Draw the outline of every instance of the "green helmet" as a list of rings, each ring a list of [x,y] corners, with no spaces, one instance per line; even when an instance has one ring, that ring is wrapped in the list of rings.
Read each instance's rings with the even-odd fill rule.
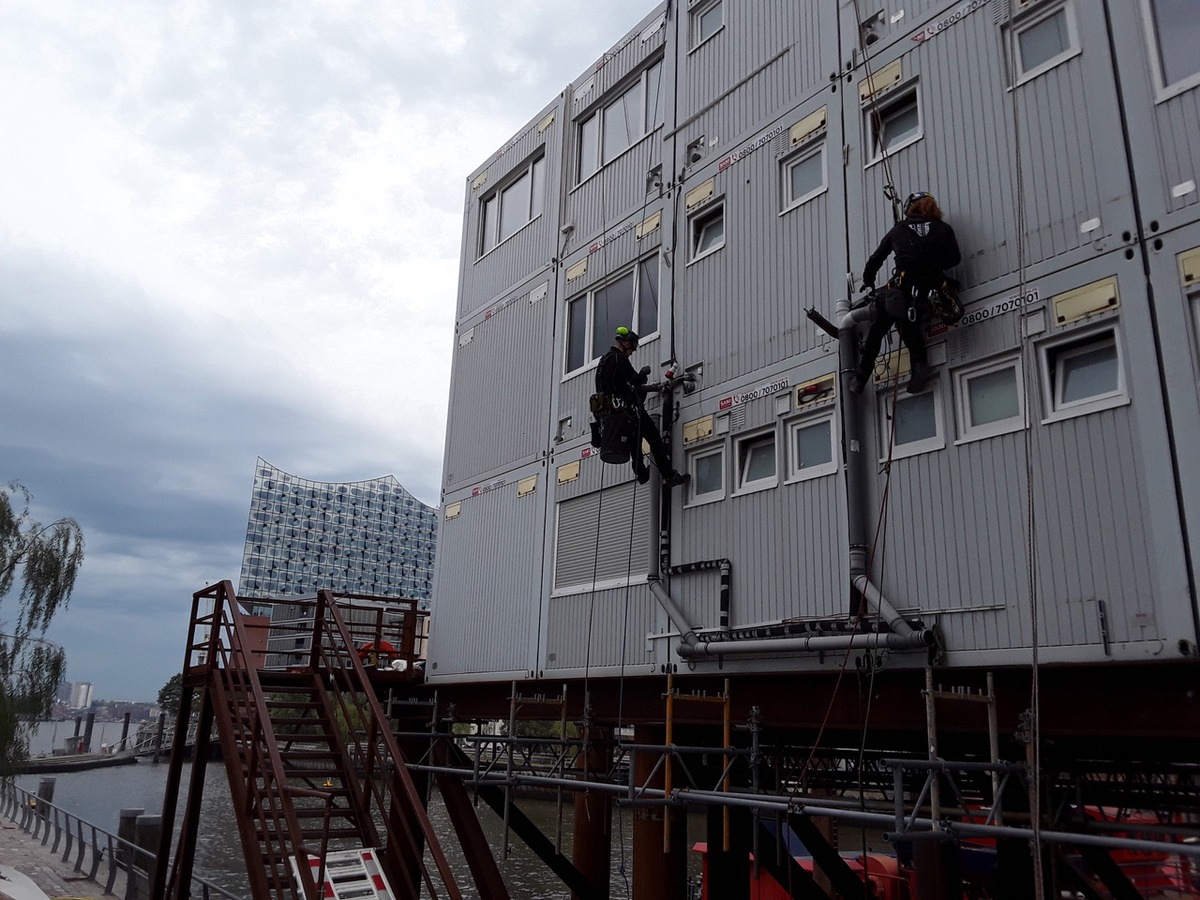
[[[627,341],[633,344],[634,349],[638,347],[639,338],[638,334],[625,326],[620,326],[616,329],[615,340],[620,341]]]

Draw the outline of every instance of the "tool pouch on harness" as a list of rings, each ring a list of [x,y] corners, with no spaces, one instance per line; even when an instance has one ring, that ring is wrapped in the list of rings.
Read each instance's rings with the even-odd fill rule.
[[[598,392],[591,395],[589,399],[589,405],[593,420],[589,423],[590,429],[590,442],[592,447],[599,448],[603,447],[602,426],[603,419],[615,410],[610,396],[606,393]]]
[[[604,463],[624,464],[630,461],[634,448],[639,439],[637,415],[630,407],[621,407],[614,410],[602,419],[601,425],[602,435],[600,457]]]
[[[964,314],[964,310],[958,295],[959,282],[955,279],[945,278],[939,288],[932,289],[929,293],[929,312],[932,317],[939,318],[943,324],[948,326],[956,324],[961,320]]]

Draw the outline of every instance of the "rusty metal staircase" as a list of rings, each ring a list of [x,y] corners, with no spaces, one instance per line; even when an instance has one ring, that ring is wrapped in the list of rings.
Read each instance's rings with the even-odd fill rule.
[[[267,634],[276,637],[282,625],[247,615],[227,581],[194,594],[178,727],[186,728],[193,711],[197,717],[196,751],[183,815],[172,855],[171,838],[182,779],[183,753],[172,753],[163,810],[163,837],[158,858],[171,863],[158,866],[152,896],[183,900],[191,877],[206,762],[214,728],[225,765],[252,893],[256,900],[317,900],[327,893],[326,861],[348,851],[374,849],[386,883],[395,898],[461,898],[459,891],[364,664],[362,629],[352,630],[338,606],[348,600],[322,591],[315,601],[288,604],[301,612],[290,620],[287,643],[307,644],[302,665],[265,669]],[[404,671],[413,672],[412,622],[400,623],[399,650],[386,640],[378,623],[367,633],[372,647],[411,653]]]

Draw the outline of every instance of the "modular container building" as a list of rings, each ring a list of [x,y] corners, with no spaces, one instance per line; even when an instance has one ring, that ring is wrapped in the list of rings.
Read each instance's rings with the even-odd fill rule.
[[[1195,683],[1200,545],[1200,89],[1199,22],[1188,5],[1166,0],[934,0],[782,3],[771,0],[703,0],[660,4],[468,177],[428,676],[438,686],[581,679],[834,672],[849,653],[891,670],[1070,667],[1083,683],[1125,682],[1169,663],[1165,702],[1196,727],[1180,678]],[[845,390],[849,359],[835,332],[852,321],[864,262],[894,220],[895,199],[917,190],[932,191],[958,235],[964,318],[928,331],[936,378],[920,394],[903,391],[908,356],[892,337],[863,396]],[[642,334],[634,359],[672,387],[647,403],[665,422],[675,464],[693,477],[683,489],[638,485],[630,468],[602,464],[588,439],[595,366],[619,324]]]

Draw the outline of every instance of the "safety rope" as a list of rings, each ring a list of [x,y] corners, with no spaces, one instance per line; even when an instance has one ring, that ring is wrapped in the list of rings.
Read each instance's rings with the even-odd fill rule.
[[[865,45],[862,52],[864,70],[871,91],[869,97],[869,109],[872,125],[874,149],[880,152],[884,178],[882,193],[891,206],[894,222],[899,222],[901,218],[899,206],[899,198],[895,186],[887,147],[883,140],[882,118],[879,110],[878,95],[873,82],[873,72],[871,66],[871,54]],[[853,4],[860,45],[863,26],[863,20],[860,7],[860,0],[853,0]],[[861,220],[866,221],[867,214],[864,196]]]

